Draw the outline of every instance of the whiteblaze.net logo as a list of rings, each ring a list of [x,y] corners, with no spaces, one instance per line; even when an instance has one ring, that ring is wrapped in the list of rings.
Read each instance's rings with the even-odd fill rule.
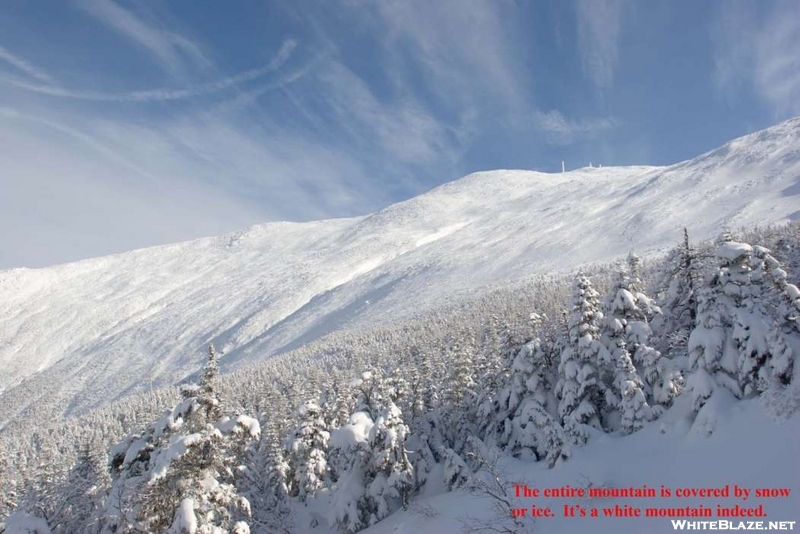
[[[671,520],[672,525],[674,530],[794,530],[795,521],[771,521],[767,522],[759,521],[731,521],[727,520],[707,521]]]

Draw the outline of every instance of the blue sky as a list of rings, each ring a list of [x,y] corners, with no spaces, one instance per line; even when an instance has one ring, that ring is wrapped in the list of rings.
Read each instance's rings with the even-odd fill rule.
[[[559,171],[562,158],[570,168],[588,165],[667,164],[690,158],[734,138],[800,113],[800,2],[727,2],[583,0],[573,1],[450,0],[238,1],[6,0],[0,4],[0,159],[0,268],[35,267],[224,232],[271,220],[307,220],[365,214],[474,171],[501,168]]]

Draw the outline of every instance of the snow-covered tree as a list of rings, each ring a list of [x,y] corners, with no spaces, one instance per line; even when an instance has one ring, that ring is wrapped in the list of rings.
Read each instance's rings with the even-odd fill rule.
[[[733,326],[736,304],[741,298],[740,286],[748,275],[745,261],[751,251],[751,246],[723,240],[716,252],[721,266],[697,292],[697,324],[690,336],[688,344],[691,374],[687,383],[692,392],[695,409],[699,409],[713,393],[718,385],[722,385],[737,397],[742,397],[742,392],[738,377],[739,373],[739,353],[736,341],[733,337]]]
[[[497,389],[497,385],[496,381],[498,372],[501,368],[502,356],[503,349],[501,341],[501,328],[499,323],[499,319],[495,316],[491,316],[483,328],[481,343],[476,349],[473,355],[472,370],[473,375],[480,381],[479,396],[488,393],[492,393]]]
[[[401,410],[390,400],[387,405],[370,430],[368,439],[371,465],[368,471],[371,480],[366,490],[375,509],[376,518],[380,519],[390,513],[390,499],[399,499],[402,508],[407,508],[409,494],[414,485],[414,471],[408,456],[405,446],[408,435],[408,428],[403,422]]]
[[[409,414],[413,411],[413,400],[411,394],[411,386],[408,380],[404,376],[405,370],[396,367],[378,381],[378,385],[381,391],[381,400],[383,404],[390,402],[396,404],[404,415]]]
[[[464,406],[471,400],[474,393],[475,384],[473,377],[472,358],[469,349],[457,341],[453,341],[450,348],[451,356],[454,363],[448,395],[448,399],[453,407],[460,407]]]
[[[199,387],[197,396],[198,402],[204,411],[205,419],[208,422],[218,421],[221,416],[220,407],[219,409],[220,402],[217,396],[217,378],[219,374],[219,355],[217,354],[213,344],[209,344],[208,353],[208,358],[203,373],[198,385]]]
[[[548,412],[536,397],[530,397],[524,401],[514,419],[514,429],[510,443],[511,450],[518,454],[523,448],[534,452],[536,460],[546,460],[549,466],[553,467],[558,461],[568,459],[571,453],[567,438],[562,427],[556,418]]]
[[[177,533],[184,529],[192,533],[191,525],[195,525],[198,533],[215,534],[219,529],[230,532],[249,533],[250,503],[244,496],[240,495],[235,484],[236,471],[238,467],[229,451],[234,440],[250,440],[259,438],[260,427],[256,420],[243,415],[235,419],[223,419],[218,426],[171,440],[170,447],[159,451],[155,458],[156,468],[151,474],[140,513],[140,518],[143,524],[158,531],[168,528]]]
[[[358,392],[357,411],[349,418],[348,423],[331,433],[329,444],[333,469],[338,475],[332,489],[333,497],[329,518],[330,523],[337,525],[342,532],[355,532],[382,519],[398,508],[407,506],[409,496],[416,484],[414,469],[406,449],[409,430],[403,419],[403,413],[394,401],[400,398],[406,382],[400,386],[398,380],[380,380],[367,371],[356,384]]]
[[[765,288],[765,298],[774,308],[775,318],[768,333],[767,341],[770,347],[771,356],[769,364],[772,376],[785,385],[791,381],[794,369],[796,352],[800,347],[800,291],[796,285],[789,283],[787,274],[778,261],[772,255],[770,250],[763,247],[755,246],[753,255],[756,262],[753,275]]]
[[[290,496],[298,496],[302,502],[324,486],[327,476],[327,448],[330,435],[327,429],[322,415],[322,411],[316,402],[309,401],[302,404],[297,412],[299,423],[287,441],[287,447],[290,469],[287,479],[287,485]]]
[[[568,455],[568,449],[564,439],[563,430],[557,418],[557,402],[553,389],[556,379],[551,367],[553,347],[551,340],[542,340],[540,331],[530,341],[515,349],[507,351],[510,371],[507,381],[481,415],[488,421],[494,422],[486,427],[495,430],[482,436],[487,444],[508,448],[514,455],[533,454],[536,459],[547,459],[552,465],[557,458]],[[530,316],[533,328],[539,328],[547,318],[534,313]]]
[[[501,380],[496,385],[497,389],[493,392],[484,394],[481,401],[476,410],[476,425],[479,436],[486,441],[504,447],[508,444],[511,432],[513,415],[517,410],[526,390],[525,382],[526,377],[516,371],[514,367],[519,352],[526,350],[524,346],[507,350],[504,354],[505,363],[503,367],[507,370]],[[520,365],[525,360],[521,359]]]
[[[216,357],[211,348],[201,385],[182,388],[184,399],[143,431],[132,433],[112,449],[109,457],[113,481],[104,518],[104,532],[135,529],[181,532],[213,533],[218,528],[244,533],[250,532],[246,519],[250,516],[250,503],[239,494],[235,483],[240,461],[238,442],[258,439],[261,427],[255,419],[242,415],[213,422],[208,417],[219,412],[220,406],[214,387]]]
[[[662,284],[667,289],[660,295],[659,304],[662,313],[653,318],[653,328],[662,341],[657,348],[673,360],[685,357],[688,353],[687,347],[689,335],[695,326],[697,315],[697,291],[700,281],[698,252],[689,243],[688,231],[684,229],[683,242],[668,256],[663,268],[665,272]]]
[[[647,318],[661,312],[649,297],[643,292],[638,257],[632,254],[628,256],[627,268],[618,269],[612,289],[605,301],[605,312],[602,339],[610,357],[601,368],[601,375],[609,385],[607,389],[607,401],[609,405],[618,406],[621,416],[621,429],[628,434],[642,427],[643,419],[657,415],[646,402],[649,395],[656,403],[668,404],[679,390],[678,373],[662,355],[650,343],[651,330]]]
[[[633,409],[632,400],[637,398],[636,389],[642,389],[643,384],[638,375],[628,349],[627,336],[627,328],[629,321],[639,319],[641,314],[631,290],[630,280],[625,270],[619,270],[612,289],[606,300],[602,334],[602,341],[607,350],[605,359],[600,360],[600,378],[606,385],[606,403],[609,407],[618,408],[622,415],[622,431],[629,432],[642,425],[636,418],[638,411]],[[625,389],[630,390],[628,395],[622,395]]]
[[[366,371],[362,373],[360,378],[351,382],[351,387],[356,391],[355,412],[363,412],[369,415],[370,419],[374,421],[378,416],[381,411],[385,401],[386,390],[382,386],[381,378],[376,371]]]
[[[491,316],[484,327],[482,343],[473,359],[473,371],[476,383],[474,401],[470,403],[469,418],[474,424],[474,430],[483,439],[492,439],[497,440],[497,435],[503,433],[504,421],[498,414],[502,409],[503,400],[504,390],[509,381],[511,373],[509,353],[512,349],[502,347],[501,336],[501,328],[497,317]]]
[[[420,383],[417,388],[417,392],[414,401],[415,409],[420,417],[424,414],[432,410],[438,404],[441,397],[440,392],[442,385],[438,382],[432,355],[429,350],[419,350],[417,360],[419,363],[419,377]]]
[[[286,455],[280,428],[280,423],[271,418],[262,433],[262,437],[256,445],[256,449],[248,466],[252,481],[248,497],[252,501],[255,517],[260,511],[269,517],[282,516],[288,511],[285,505],[289,492],[288,483],[291,467],[285,459]]]
[[[452,340],[447,349],[449,357],[453,363],[448,389],[445,394],[443,414],[447,431],[447,440],[452,448],[458,451],[463,451],[468,437],[474,432],[470,414],[474,407],[476,384],[473,377],[471,350],[475,347],[468,341],[464,344],[456,340]]]
[[[797,309],[791,297],[792,287],[785,279],[785,274],[767,249],[760,247],[755,250],[749,244],[727,241],[718,247],[717,255],[720,260],[720,267],[717,274],[718,302],[725,307],[731,328],[729,353],[724,351],[721,364],[736,378],[738,388],[733,389],[735,396],[753,395],[766,390],[774,379],[787,384],[792,373],[793,361],[791,346],[787,343],[787,326],[791,326],[791,320],[787,322],[787,310]]]
[[[738,381],[744,395],[752,394],[757,390],[763,390],[769,381],[767,365],[771,355],[767,337],[770,327],[765,306],[767,297],[762,276],[753,277],[752,260],[752,247],[744,243],[726,242],[718,248],[717,255],[723,260],[719,273],[721,287],[725,297],[724,301],[730,308],[731,319],[733,327],[732,338],[738,350]]]
[[[371,507],[367,497],[368,471],[370,452],[368,438],[374,422],[367,412],[360,411],[353,414],[345,425],[332,432],[330,442],[333,460],[336,464],[336,470],[339,474],[338,479],[332,489],[333,496],[329,512],[329,523],[338,527],[341,532],[351,534],[365,528],[378,519],[373,519]]]
[[[452,449],[443,449],[442,455],[444,482],[448,489],[457,489],[462,487],[469,483],[472,472],[463,459]]]
[[[106,494],[110,483],[110,479],[107,469],[107,456],[98,440],[88,440],[79,448],[77,460],[68,473],[66,484],[69,488],[62,506],[61,519],[53,523],[54,527],[60,526],[68,531],[98,532]]]
[[[611,314],[620,319],[625,328],[624,333],[626,340],[628,351],[634,364],[644,379],[645,388],[649,393],[656,382],[667,382],[671,380],[671,376],[662,376],[665,372],[661,365],[661,353],[650,344],[650,338],[652,334],[650,323],[652,319],[661,315],[662,311],[644,291],[641,276],[640,259],[632,253],[628,256],[627,265],[627,271],[621,271],[618,275],[618,282],[615,286],[615,293],[610,304]]]
[[[556,390],[560,398],[559,413],[564,423],[564,428],[575,443],[585,443],[588,438],[587,425],[599,429],[603,429],[602,420],[605,415],[605,387],[600,381],[598,373],[599,362],[609,360],[608,352],[599,340],[599,325],[603,318],[597,293],[586,276],[580,272],[573,284],[568,324],[569,342],[562,354],[559,369],[559,379]]]

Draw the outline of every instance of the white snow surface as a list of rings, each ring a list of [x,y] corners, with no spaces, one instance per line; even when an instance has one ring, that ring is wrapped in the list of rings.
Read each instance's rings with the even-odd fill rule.
[[[1,522],[0,523],[0,533],[5,534],[51,534],[51,530],[44,519],[20,512],[16,512]]]
[[[723,228],[800,219],[800,117],[747,136],[691,160],[666,167],[618,167],[584,168],[561,174],[508,170],[475,173],[367,216],[305,223],[278,222],[255,226],[239,232],[40,269],[17,268],[0,272],[0,422],[15,418],[15,413],[4,413],[2,396],[24,380],[30,380],[27,390],[65,405],[65,413],[79,412],[149,386],[181,381],[202,367],[205,347],[211,340],[223,353],[222,370],[292,349],[334,331],[393,322],[464,294],[536,274],[567,270],[588,262],[610,260],[633,251],[648,252],[677,244],[686,225],[693,240],[716,236]]]
[[[751,254],[753,249],[749,244],[732,242],[727,242],[719,246],[715,254],[720,258],[730,261],[734,261],[743,256]]]
[[[754,508],[762,504],[767,517],[717,517],[693,519],[699,521],[730,520],[739,528],[739,521],[763,521],[765,531],[769,521],[795,521],[794,530],[800,529],[800,464],[797,460],[800,419],[796,412],[791,418],[774,417],[765,400],[735,401],[731,395],[721,394],[711,413],[702,413],[692,425],[690,399],[685,395],[663,417],[630,436],[599,434],[584,447],[574,449],[572,458],[550,470],[545,462],[531,462],[505,457],[498,466],[505,482],[510,484],[521,483],[541,491],[565,487],[654,488],[658,496],[662,484],[674,492],[670,498],[516,498],[511,487],[507,494],[518,507],[550,507],[556,517],[526,518],[523,522],[527,532],[554,534],[581,534],[587,532],[629,534],[675,532],[669,517],[644,518],[646,508],[678,508],[704,506],[716,511],[716,506]],[[485,496],[454,491],[414,497],[407,511],[398,511],[362,533],[374,534],[462,532],[463,527],[475,528],[482,520],[496,527],[510,525],[492,512],[492,501]],[[731,497],[677,497],[677,489],[723,488],[727,485]],[[642,517],[602,517],[604,509],[615,505],[641,508]],[[600,518],[564,517],[563,506],[577,504],[588,510],[599,508]],[[307,528],[309,512],[297,511],[296,533],[333,534],[334,530]],[[788,497],[755,497],[755,489],[789,489]],[[750,490],[748,499],[734,497],[734,485]],[[713,433],[708,434],[703,418],[714,421]],[[324,501],[318,504],[322,510],[328,505]],[[799,394],[796,386],[790,396]]]
[[[375,424],[366,412],[357,412],[350,416],[348,423],[332,432],[329,444],[330,448],[335,449],[347,450],[367,442],[370,432]]]
[[[197,530],[197,520],[194,511],[194,501],[190,497],[182,500],[178,509],[176,512],[174,520],[170,530],[171,534],[194,534]]]

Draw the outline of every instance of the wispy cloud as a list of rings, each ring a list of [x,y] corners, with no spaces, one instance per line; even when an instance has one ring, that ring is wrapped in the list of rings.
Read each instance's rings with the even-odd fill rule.
[[[41,117],[29,115],[13,108],[0,108],[0,118],[4,118],[19,121],[24,121],[46,127],[71,137],[81,142],[95,151],[99,154],[120,165],[132,171],[141,177],[151,180],[156,181],[155,177],[125,157],[121,152],[110,149],[104,144],[95,138],[79,130],[63,124]]]
[[[51,115],[46,119],[10,109],[0,110],[0,146],[15,157],[4,160],[0,209],[0,226],[17,230],[3,233],[0,251],[0,268],[24,266],[37,267],[125,250],[219,233],[263,220],[264,214],[254,206],[249,206],[224,189],[199,180],[188,179],[178,172],[171,174],[162,164],[165,160],[156,156],[147,136],[125,138],[127,146],[117,146],[85,126],[81,117]],[[150,159],[140,157],[149,150]]]
[[[147,245],[211,235],[270,220],[308,220],[359,214],[379,208],[391,200],[361,158],[322,144],[315,136],[287,129],[279,123],[223,112],[200,112],[145,121],[93,118],[60,111],[45,118],[14,108],[0,107],[0,145],[15,156],[6,165],[0,202],[0,227],[22,226],[25,231],[4,236],[0,254],[0,268],[24,265],[35,266],[109,253]],[[49,242],[53,240],[71,244],[71,248]]]
[[[618,123],[617,119],[609,118],[571,119],[566,117],[560,112],[556,110],[545,111],[538,111],[534,112],[534,123],[539,130],[544,133],[548,143],[554,146],[566,146],[582,139],[591,138],[616,127]]]
[[[756,39],[756,29],[754,21],[756,16],[755,5],[751,3],[736,2],[732,1],[723,9],[717,9],[711,25],[711,35],[713,43],[714,68],[713,79],[717,89],[727,97],[732,98],[743,83],[745,75],[754,61],[754,51],[752,46]]]
[[[317,76],[322,85],[320,93],[340,125],[348,127],[354,137],[368,144],[376,142],[381,149],[403,160],[418,163],[430,162],[449,149],[447,128],[416,102],[409,100],[388,104],[380,103],[363,79],[340,63],[333,61],[320,70]]]
[[[136,155],[141,156],[157,147],[159,166],[180,173],[190,173],[202,182],[214,184],[222,190],[237,193],[245,203],[258,208],[270,219],[287,220],[308,220],[361,213],[364,206],[376,207],[375,200],[381,198],[380,184],[368,179],[364,163],[350,154],[321,144],[316,137],[292,130],[272,121],[260,124],[249,123],[223,112],[201,114],[196,117],[185,117],[159,125],[158,129],[127,125],[124,129],[114,123],[106,125],[114,132],[115,143],[124,144],[144,136],[149,142],[135,144]]]
[[[796,2],[783,2],[770,13],[756,41],[755,82],[757,89],[779,114],[792,114],[800,113],[800,5]]]
[[[376,149],[384,152],[383,162],[388,171],[399,162],[424,167],[427,172],[452,176],[460,156],[488,124],[510,123],[532,110],[533,93],[523,57],[526,37],[516,25],[519,6],[509,3],[476,0],[466,3],[455,0],[432,2],[412,0],[407,2],[350,2],[333,15],[327,11],[294,13],[306,27],[314,28],[318,42],[324,46],[325,60],[315,70],[314,80],[319,88],[312,103],[302,88],[286,89],[287,94],[304,116],[322,100],[325,108],[335,114],[337,127],[349,132],[353,144],[374,154]],[[366,76],[343,56],[336,36],[329,35],[325,20],[332,16],[345,21],[375,43],[369,52],[381,66],[379,83],[370,73]]]
[[[489,96],[498,100],[505,99],[509,107],[524,104],[529,93],[525,69],[519,59],[519,35],[515,34],[514,4],[478,0],[466,3],[456,0],[443,0],[435,2],[416,1],[400,2],[378,2],[376,14],[385,35],[385,46],[396,62],[411,61],[419,64],[430,79],[430,88],[439,94],[443,99],[473,105]]]
[[[792,1],[774,2],[764,13],[758,10],[759,5],[748,2],[730,2],[718,8],[716,17],[712,24],[712,32],[715,48],[715,64],[714,79],[718,90],[731,99],[743,88],[750,87],[779,117],[800,113],[800,4]]]
[[[575,5],[577,20],[578,43],[582,56],[584,71],[598,88],[602,90],[610,88],[613,84],[615,71],[619,55],[619,44],[621,32],[623,11],[625,0],[577,0]]]
[[[288,60],[291,54],[297,46],[298,42],[294,39],[290,38],[284,40],[278,52],[269,63],[268,68],[272,70],[277,70]]]
[[[320,55],[295,69],[281,74],[278,78],[257,86],[253,89],[243,90],[235,97],[215,106],[218,111],[241,109],[247,106],[255,104],[261,97],[276,90],[284,90],[284,94],[306,115],[314,120],[309,113],[292,93],[285,89],[289,86],[303,78],[322,64],[324,59],[324,55]]]
[[[37,79],[43,82],[50,83],[53,81],[50,75],[32,64],[28,61],[18,56],[13,54],[0,45],[0,60],[10,64],[23,72],[29,76]]]
[[[207,56],[200,45],[190,39],[175,32],[164,30],[140,17],[110,0],[79,0],[78,6],[90,15],[125,37],[147,50],[159,60],[169,73],[185,73],[187,59],[196,67],[204,69],[212,65],[212,61]]]
[[[257,68],[247,70],[233,76],[181,89],[169,89],[165,88],[124,92],[120,93],[107,93],[91,91],[74,90],[55,85],[32,84],[16,78],[9,78],[5,80],[10,84],[25,90],[50,96],[82,100],[116,102],[139,102],[180,100],[190,98],[214,94],[239,85],[259,79],[270,73],[279,69],[287,60],[298,43],[293,39],[286,39],[277,53],[267,65]]]

